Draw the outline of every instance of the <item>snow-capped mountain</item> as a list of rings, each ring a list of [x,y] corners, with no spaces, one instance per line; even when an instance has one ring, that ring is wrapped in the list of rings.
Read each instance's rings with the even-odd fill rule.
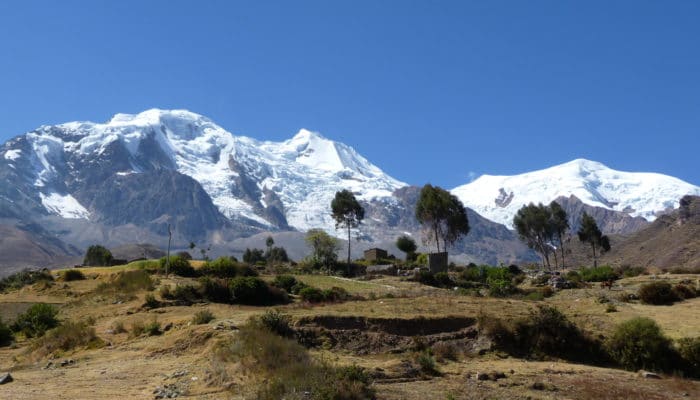
[[[678,207],[680,198],[685,195],[700,195],[700,188],[676,178],[656,173],[623,172],[614,170],[600,163],[583,159],[578,159],[545,169],[512,176],[499,176],[483,175],[470,183],[453,189],[452,193],[459,197],[465,205],[488,219],[505,225],[512,229],[512,221],[515,214],[522,206],[531,203],[540,203],[547,204],[558,198],[574,196],[587,205],[625,213],[634,217],[642,217],[651,222],[660,214]]]
[[[380,246],[391,249],[397,237],[407,232],[420,241],[422,231],[413,214],[420,189],[392,178],[348,146],[304,129],[283,142],[262,141],[232,134],[205,117],[188,111],[152,109],[138,114],[118,114],[106,123],[74,122],[42,127],[10,140],[0,147],[0,226],[16,241],[0,243],[0,265],[21,267],[29,257],[23,252],[31,247],[35,261],[78,256],[87,246],[97,243],[109,246],[147,242],[162,247],[166,245],[171,227],[174,248],[185,248],[192,241],[212,248],[213,255],[241,253],[240,242],[259,233],[292,231],[296,243],[304,243],[299,237],[309,228],[321,228],[342,238],[346,232],[336,229],[330,214],[330,203],[337,190],[352,189],[365,208],[365,219],[362,226],[360,247]],[[620,232],[638,229],[647,222],[629,215],[652,219],[657,213],[676,206],[684,194],[700,194],[699,188],[664,175],[615,172],[596,162],[576,160],[560,166],[511,177],[483,176],[470,184],[453,189],[468,208],[471,232],[449,252],[458,261],[496,264],[535,260],[535,256],[508,228],[517,209],[530,202],[548,203],[564,195],[563,205],[573,217],[585,210],[608,222],[602,225]],[[302,244],[295,253],[303,256],[309,250]]]
[[[203,116],[184,110],[169,111],[153,109],[135,115],[117,114],[107,123],[75,122],[43,127],[5,145],[2,154],[10,169],[23,164],[31,164],[25,177],[37,191],[41,203],[47,212],[67,218],[89,218],[97,211],[80,202],[81,182],[92,177],[80,177],[86,173],[78,168],[105,169],[97,160],[107,159],[110,169],[99,174],[106,178],[112,174],[123,177],[161,169],[173,170],[190,177],[199,183],[219,211],[231,220],[250,220],[268,229],[289,228],[304,230],[311,228],[334,229],[334,224],[327,210],[335,191],[351,188],[361,200],[389,198],[394,190],[406,185],[385,174],[350,147],[327,139],[319,134],[302,129],[292,138],[283,142],[262,142],[246,137],[233,135]],[[89,201],[82,192],[82,201]]]

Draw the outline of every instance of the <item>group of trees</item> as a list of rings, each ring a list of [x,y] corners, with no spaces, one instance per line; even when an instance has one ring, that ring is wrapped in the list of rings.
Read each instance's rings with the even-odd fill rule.
[[[518,210],[513,220],[513,224],[519,236],[529,247],[533,249],[541,255],[543,266],[549,268],[551,267],[549,254],[554,254],[556,267],[559,266],[556,250],[560,250],[562,267],[563,267],[565,255],[564,246],[564,237],[566,232],[569,228],[568,218],[566,213],[559,204],[554,201],[547,207],[541,204],[535,205],[531,203]]]
[[[469,223],[465,207],[458,198],[442,188],[426,184],[422,189],[416,206],[415,217],[424,227],[425,231],[424,240],[426,244],[435,243],[438,252],[446,250],[448,246],[453,244],[462,236],[469,232]],[[351,242],[353,229],[357,229],[364,219],[365,211],[363,207],[352,192],[348,190],[337,191],[331,203],[331,215],[335,221],[337,229],[342,228],[347,230],[347,264],[349,273],[351,263]],[[337,251],[339,247],[339,241],[321,229],[312,229],[307,232],[306,241],[312,252],[312,263],[329,267],[337,264]],[[414,240],[406,235],[397,238],[396,246],[402,251],[406,253],[407,260],[414,259],[417,246]]]
[[[520,238],[530,247],[541,255],[543,267],[551,268],[550,255],[554,256],[555,266],[563,268],[565,264],[565,236],[570,227],[567,213],[556,201],[552,201],[548,206],[541,204],[535,205],[531,203],[519,209],[513,219],[513,223]],[[610,250],[609,238],[601,233],[594,218],[584,212],[581,218],[580,227],[577,234],[580,241],[591,245],[593,251],[594,265],[597,268],[597,248],[604,252]],[[557,254],[557,249],[561,257],[561,265]]]
[[[254,249],[246,248],[246,249],[243,255],[243,261],[249,264],[255,264],[261,262],[272,264],[276,264],[288,262],[290,261],[285,248],[274,246],[275,242],[271,235],[266,238],[266,252],[261,249],[253,248]]]

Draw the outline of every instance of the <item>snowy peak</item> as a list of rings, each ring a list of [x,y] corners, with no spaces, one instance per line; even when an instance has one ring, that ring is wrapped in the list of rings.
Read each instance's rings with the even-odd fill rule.
[[[624,212],[632,216],[640,216],[650,221],[654,220],[658,214],[677,207],[680,198],[687,194],[700,194],[700,188],[673,177],[655,173],[638,173],[613,170],[601,163],[584,159],[577,159],[566,163],[545,169],[512,176],[500,176],[484,175],[470,183],[453,189],[453,193],[459,197],[464,204],[490,219],[512,228],[512,219],[519,208],[530,203],[548,203],[561,196],[566,197],[575,196],[588,205]]]
[[[136,114],[117,114],[105,123],[71,122],[53,126],[44,126],[23,136],[31,145],[31,150],[8,148],[2,158],[13,166],[24,156],[31,158],[33,181],[27,183],[41,190],[41,203],[50,213],[84,219],[89,213],[78,201],[79,195],[73,196],[79,185],[92,179],[90,170],[100,171],[100,181],[115,175],[122,176],[171,169],[190,177],[199,183],[221,213],[231,220],[246,220],[270,228],[289,226],[303,230],[316,227],[331,229],[335,226],[326,209],[336,191],[350,188],[360,199],[389,198],[394,190],[407,185],[387,175],[347,145],[330,140],[318,133],[302,129],[290,139],[282,142],[262,142],[251,138],[233,135],[204,116],[185,110],[152,109]]]

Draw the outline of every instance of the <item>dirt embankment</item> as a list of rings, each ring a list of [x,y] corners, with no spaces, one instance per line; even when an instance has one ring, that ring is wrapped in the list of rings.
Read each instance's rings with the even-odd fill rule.
[[[448,342],[464,345],[468,348],[472,346],[478,335],[475,324],[476,319],[467,317],[452,317],[430,318],[422,317],[409,319],[393,318],[375,318],[320,315],[302,318],[294,325],[300,342],[309,347],[321,347],[351,351],[356,354],[398,353],[413,350],[419,345],[425,345],[429,346],[439,342]]]

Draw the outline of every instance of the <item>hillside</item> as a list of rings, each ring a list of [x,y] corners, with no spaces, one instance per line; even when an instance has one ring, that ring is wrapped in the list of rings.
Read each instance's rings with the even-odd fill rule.
[[[610,253],[604,256],[603,261],[616,265],[626,264],[635,266],[652,267],[664,270],[674,269],[678,268],[700,272],[700,196],[685,196],[680,201],[680,208],[669,214],[661,216],[647,227],[627,237],[613,247]]]
[[[665,336],[675,339],[696,335],[700,326],[700,297],[668,306],[654,306],[617,300],[651,281],[651,276],[620,280],[612,291],[595,287],[557,291],[550,297],[535,301],[519,296],[500,298],[426,286],[396,276],[362,280],[322,275],[294,275],[295,279],[321,289],[341,288],[354,297],[339,302],[309,303],[294,295],[291,302],[273,307],[171,299],[176,287],[198,287],[197,279],[156,274],[147,279],[137,265],[106,268],[82,268],[85,280],[42,282],[0,294],[0,319],[10,322],[36,302],[53,303],[63,326],[34,339],[18,334],[14,346],[0,346],[0,375],[9,371],[14,381],[0,385],[0,397],[11,399],[152,399],[156,398],[247,399],[323,399],[322,394],[339,390],[344,399],[412,400],[541,399],[622,399],[639,398],[665,400],[700,397],[700,381],[664,374],[653,380],[615,366],[568,361],[558,357],[528,358],[500,350],[491,336],[497,321],[507,324],[525,319],[545,306],[558,308],[565,319],[596,338],[607,337],[619,323],[641,315],[653,319]],[[276,314],[288,319],[294,335],[283,339],[249,321]],[[350,396],[364,386],[376,395]],[[694,277],[688,274],[666,278],[673,283]],[[278,394],[293,392],[304,387],[302,398]],[[129,285],[115,291],[125,276],[131,276]],[[204,312],[210,313],[211,320],[196,319]],[[347,385],[347,379],[356,379],[363,384]],[[263,274],[262,278],[271,282],[275,275]],[[525,282],[522,290],[537,290]],[[613,304],[617,312],[605,311]],[[579,350],[578,343],[566,346]]]

